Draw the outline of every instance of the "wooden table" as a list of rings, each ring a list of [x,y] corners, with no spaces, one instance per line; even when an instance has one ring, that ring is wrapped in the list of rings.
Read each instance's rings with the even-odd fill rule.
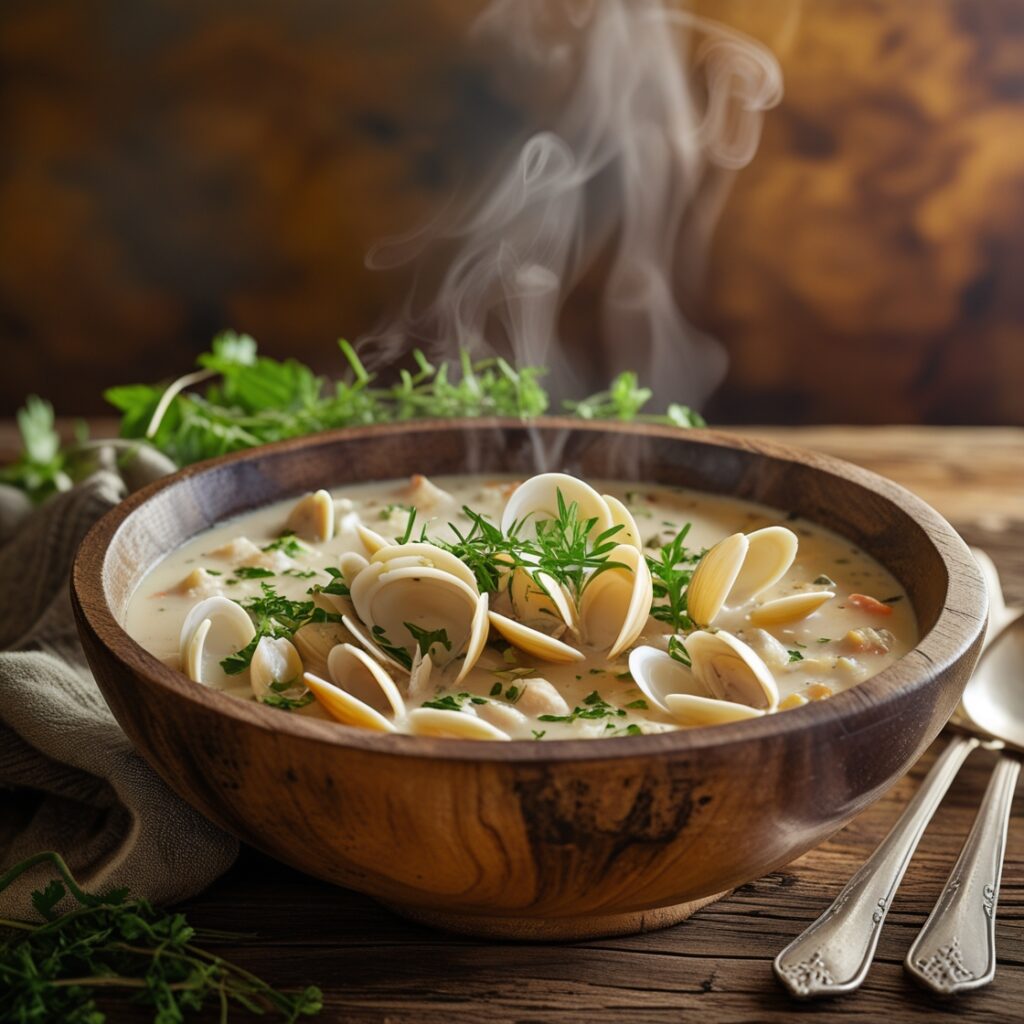
[[[946,739],[943,735],[907,777],[835,837],[782,870],[744,886],[680,926],[644,935],[563,945],[478,942],[412,925],[359,894],[333,888],[246,849],[230,873],[183,907],[195,924],[254,932],[254,937],[223,952],[278,986],[320,985],[326,997],[322,1020],[361,1024],[457,1024],[482,1021],[627,1022],[783,1022],[804,1014],[820,1020],[915,1021],[957,1015],[973,1022],[1024,1020],[1024,803],[1016,802],[998,910],[999,974],[991,987],[946,1003],[920,990],[902,973],[903,956],[941,891],[986,784],[994,755],[973,753],[926,832],[889,915],[870,975],[859,993],[828,1002],[798,1005],[775,983],[771,958],[824,909],[896,819]],[[913,489],[950,518],[969,542],[987,549],[999,566],[1008,600],[1024,605],[1024,429],[829,428],[745,430],[838,455],[883,473]]]

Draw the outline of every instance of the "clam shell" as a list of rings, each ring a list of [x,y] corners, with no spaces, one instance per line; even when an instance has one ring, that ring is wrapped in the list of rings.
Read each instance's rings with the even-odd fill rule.
[[[540,631],[492,611],[489,615],[490,623],[501,635],[506,640],[514,646],[545,661],[556,663],[565,663],[584,660],[585,656],[579,651],[564,643]]]
[[[383,548],[392,545],[392,542],[375,531],[364,525],[360,524],[356,527],[356,532],[369,556],[371,556]]]
[[[703,626],[709,625],[721,610],[743,566],[749,544],[747,537],[739,532],[723,539],[705,553],[694,571],[687,589],[687,613],[694,623]]]
[[[507,534],[515,522],[530,525],[541,520],[557,518],[557,496],[560,491],[566,505],[577,503],[579,521],[597,519],[591,534],[598,534],[608,529],[612,524],[612,515],[607,504],[598,492],[578,478],[562,473],[545,473],[533,477],[525,481],[513,492],[505,506],[501,521],[501,530]]]
[[[739,604],[755,598],[780,580],[792,565],[798,551],[798,538],[794,532],[783,526],[773,525],[753,532],[747,535],[748,546],[741,570],[728,596],[729,604]]]
[[[407,689],[408,700],[413,703],[422,702],[430,695],[430,679],[432,674],[433,664],[431,657],[423,654],[417,650],[411,667]]]
[[[339,560],[339,569],[346,584],[351,587],[353,582],[360,572],[369,566],[368,560],[361,555],[355,552],[347,552],[342,554]]]
[[[762,716],[765,712],[744,704],[712,698],[686,694],[669,694],[666,699],[669,711],[677,721],[684,725],[694,727],[723,724]]]
[[[721,631],[714,633],[698,631],[686,637],[686,647],[691,659],[693,674],[709,695],[721,701],[732,701],[762,710],[774,710],[778,702],[778,689],[772,673],[752,648],[727,632]]]
[[[180,632],[179,649],[184,670],[193,681],[219,686],[232,682],[245,682],[245,674],[227,676],[219,664],[221,660],[245,647],[255,637],[255,628],[247,613],[237,603],[222,596],[212,596],[197,602],[187,613]]]
[[[461,682],[477,663],[486,645],[490,629],[489,608],[489,600],[488,593],[479,595],[471,624],[470,635],[466,648],[462,666],[456,678],[456,682]]]
[[[322,489],[307,495],[300,499],[290,512],[285,527],[301,539],[317,543],[329,540],[333,537],[335,526],[335,509],[334,502],[328,491]]]
[[[294,681],[298,683],[303,673],[303,665],[297,649],[287,638],[275,638],[264,636],[259,641],[253,653],[250,665],[250,682],[253,693],[259,699],[270,693],[271,684]]]
[[[322,708],[340,723],[379,732],[396,732],[396,726],[387,718],[357,698],[329,682],[307,671],[303,677],[303,681]]]
[[[617,498],[611,495],[602,495],[603,499],[607,505],[612,518],[612,525],[617,525],[623,528],[611,536],[616,543],[635,547],[639,550],[644,549],[639,529],[634,518],[626,505]]]
[[[328,658],[328,673],[331,680],[337,687],[356,698],[379,714],[401,719],[405,714],[406,708],[404,700],[394,681],[381,665],[359,647],[347,643],[334,646]]]
[[[432,544],[424,542],[410,542],[412,543],[389,545],[380,549],[373,554],[370,562],[389,562],[389,568],[398,568],[392,564],[396,559],[416,558],[415,562],[403,563],[407,565],[419,564],[426,567],[439,569],[457,577],[474,591],[478,590],[476,578],[471,569],[453,554]]]
[[[300,628],[291,639],[302,660],[305,669],[321,676],[327,675],[327,660],[332,649],[338,644],[348,642],[351,638],[343,623],[331,622],[310,622]]]
[[[512,571],[508,586],[508,592],[514,617],[522,623],[540,625],[559,621],[576,633],[579,628],[576,610],[569,595],[563,586],[548,574],[520,565]]]
[[[784,624],[804,619],[830,600],[835,597],[834,592],[824,591],[809,591],[789,595],[769,601],[753,609],[750,614],[750,620],[752,624],[759,627]]]
[[[432,708],[420,708],[410,712],[406,720],[408,731],[415,735],[478,740],[510,740],[509,736],[492,724],[474,715],[463,712]]]
[[[360,623],[350,616],[343,614],[342,623],[357,643],[374,659],[406,674],[410,674],[410,668],[404,665],[385,652],[373,642]]]
[[[698,696],[707,696],[707,692],[689,669],[663,651],[651,646],[640,646],[630,652],[628,663],[630,674],[637,686],[655,707],[668,712],[667,696],[671,694]]]
[[[609,561],[623,564],[627,568],[611,568],[592,576],[585,585],[580,601],[579,617],[582,633],[587,642],[599,648],[609,647],[608,656],[612,660],[637,640],[646,625],[653,601],[652,579],[646,560],[641,550],[621,543],[609,552]]]
[[[470,639],[479,597],[475,590],[448,572],[428,567],[409,567],[389,570],[386,563],[372,563],[356,580],[352,590],[352,599],[360,619],[372,627],[380,627],[390,642],[407,650],[411,659],[417,646],[405,624],[410,623],[427,630],[444,629],[450,642],[450,650],[436,644],[430,652],[436,666],[444,665],[464,652]],[[375,573],[378,565],[386,571]]]

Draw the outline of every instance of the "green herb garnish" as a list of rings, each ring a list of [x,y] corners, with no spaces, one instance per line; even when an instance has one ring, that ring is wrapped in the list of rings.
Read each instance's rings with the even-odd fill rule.
[[[674,630],[689,630],[694,625],[687,614],[686,593],[694,568],[701,555],[690,551],[684,544],[692,524],[686,523],[669,543],[660,547],[656,556],[646,556],[651,573],[655,603],[650,613],[653,617],[670,625]]]
[[[289,711],[307,706],[315,699],[312,692],[305,688],[301,688],[298,679],[293,679],[287,681],[273,682],[269,685],[270,692],[259,698],[261,703],[283,710]],[[300,689],[298,696],[289,696],[289,691]]]
[[[439,645],[451,652],[452,644],[445,629],[429,630],[420,627],[413,623],[405,622],[403,624],[410,634],[417,645],[421,655],[425,657],[429,655],[434,645]]]
[[[0,920],[0,929],[8,930],[0,941],[0,1017],[1,1021],[76,1024],[101,1024],[107,1017],[97,1004],[99,998],[128,1013],[132,1005],[149,1007],[159,1024],[175,1024],[212,1003],[219,1008],[219,1019],[226,1022],[232,1004],[256,1014],[273,1014],[290,1022],[321,1011],[321,991],[313,986],[294,994],[278,991],[259,978],[199,946],[195,942],[235,941],[245,937],[225,932],[203,932],[192,927],[183,914],[156,909],[148,901],[132,898],[126,888],[93,895],[80,887],[64,860],[55,852],[43,852],[20,862],[0,877],[0,893],[25,872],[42,863],[50,863],[60,877],[31,895],[41,921]],[[59,913],[57,906],[68,897],[75,907]]]
[[[803,654],[798,650],[791,649],[787,651],[789,658],[789,663],[795,663],[804,660]]]
[[[226,675],[238,674],[248,667],[259,640],[265,636],[291,639],[300,628],[310,623],[341,622],[341,616],[317,607],[313,601],[293,601],[279,594],[271,584],[261,583],[261,596],[238,601],[242,608],[248,612],[256,628],[256,634],[245,647],[222,660],[220,664]]]
[[[321,593],[344,597],[350,597],[350,590],[348,586],[345,582],[340,570],[334,567],[327,567],[323,570],[332,578],[328,584],[323,584],[315,585],[307,590],[307,594],[311,595]],[[315,575],[314,572],[309,575]]]
[[[371,629],[373,640],[381,650],[408,669],[412,667],[412,657],[406,648],[392,642],[387,636],[382,626],[374,625]]]
[[[291,531],[285,531],[278,538],[262,548],[263,552],[281,551],[286,555],[290,557],[295,557],[305,553],[308,549],[295,536]]]
[[[247,579],[266,578],[276,576],[275,572],[264,567],[256,566],[240,566],[233,570],[235,576],[240,579]]]
[[[683,640],[677,636],[673,636],[669,638],[667,652],[670,657],[687,667],[692,667],[692,662]]]

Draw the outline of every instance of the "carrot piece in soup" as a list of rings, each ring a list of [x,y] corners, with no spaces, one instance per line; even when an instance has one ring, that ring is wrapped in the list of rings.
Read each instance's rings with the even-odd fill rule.
[[[888,616],[894,612],[892,606],[867,595],[861,594],[851,594],[848,599],[850,604],[863,611],[878,615]]]

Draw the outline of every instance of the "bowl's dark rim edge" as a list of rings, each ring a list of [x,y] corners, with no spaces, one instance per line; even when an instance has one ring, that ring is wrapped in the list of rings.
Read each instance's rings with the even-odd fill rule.
[[[233,698],[195,684],[138,645],[118,623],[106,599],[103,582],[106,553],[115,535],[135,510],[155,494],[187,478],[271,452],[333,444],[339,440],[414,431],[419,435],[437,430],[523,428],[524,422],[515,419],[431,420],[338,429],[232,453],[186,467],[135,492],[96,522],[81,542],[71,571],[71,596],[78,617],[125,670],[148,677],[177,696],[256,728],[377,754],[446,761],[474,761],[491,763],[597,761],[677,755],[799,732],[822,720],[839,721],[879,710],[886,700],[926,685],[978,642],[988,614],[984,581],[964,541],[941,515],[905,487],[846,461],[807,450],[701,428],[681,432],[678,428],[547,417],[527,424],[538,429],[628,433],[670,439],[686,439],[802,464],[852,482],[894,503],[919,524],[938,553],[947,573],[947,595],[937,621],[910,652],[882,672],[828,699],[785,712],[721,726],[628,738],[563,740],[551,743],[520,739],[501,743],[377,733],[296,715]]]

